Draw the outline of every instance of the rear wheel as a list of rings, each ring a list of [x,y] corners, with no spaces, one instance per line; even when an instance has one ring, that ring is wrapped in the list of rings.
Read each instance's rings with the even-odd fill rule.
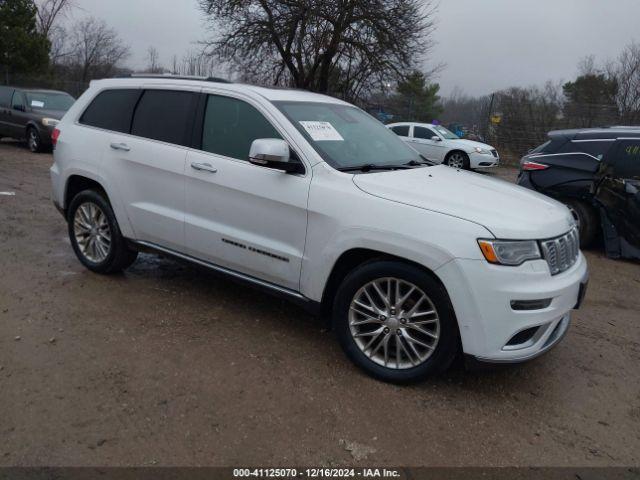
[[[453,168],[463,169],[468,170],[470,169],[470,162],[469,157],[466,153],[459,151],[454,151],[449,154],[445,160],[445,164]]]
[[[340,343],[347,356],[358,366],[373,377],[386,381],[397,383],[416,381],[443,371],[450,366],[458,351],[458,332],[455,317],[447,294],[442,286],[430,275],[417,267],[394,261],[375,261],[359,267],[347,276],[338,291],[334,306],[334,327]]]
[[[137,252],[130,249],[120,231],[114,214],[108,202],[101,193],[91,190],[86,190],[76,195],[69,206],[68,215],[68,227],[70,240],[77,257],[84,266],[97,273],[106,274],[119,272],[131,265],[137,259]]]
[[[591,206],[580,200],[569,199],[564,201],[571,212],[579,229],[580,239],[580,244],[581,248],[588,248],[593,242],[597,235],[599,223],[598,215],[595,209]]]

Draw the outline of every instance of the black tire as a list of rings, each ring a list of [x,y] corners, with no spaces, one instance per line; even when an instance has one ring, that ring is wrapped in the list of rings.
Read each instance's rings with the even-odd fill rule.
[[[339,288],[335,298],[333,310],[333,324],[339,343],[348,357],[360,368],[373,377],[383,381],[394,383],[404,383],[415,382],[445,371],[455,359],[460,347],[459,334],[456,318],[447,293],[442,285],[429,273],[415,266],[396,261],[380,260],[364,264],[348,274]],[[362,287],[375,280],[389,277],[408,282],[417,287],[428,297],[435,309],[439,318],[439,338],[430,356],[416,366],[407,368],[390,368],[373,361],[356,342],[351,330],[349,315],[352,302]],[[409,346],[407,340],[403,339],[405,345]],[[392,342],[402,341],[396,338]],[[402,327],[396,323],[396,328]]]
[[[42,140],[40,134],[36,128],[31,126],[32,127],[28,127],[26,133],[27,145],[31,152],[36,153],[40,153],[44,150],[42,144]]]
[[[86,190],[77,194],[70,203],[67,214],[68,230],[70,240],[75,253],[82,264],[91,271],[101,274],[111,274],[119,272],[127,268],[136,260],[138,252],[129,248],[126,240],[121,233],[114,213],[104,193],[93,190]],[[89,208],[97,207],[102,213],[106,222],[110,239],[109,245],[106,256],[99,260],[91,259],[83,252],[83,248],[79,245],[76,233],[76,214],[82,206]]]
[[[462,169],[466,170],[470,170],[470,161],[469,157],[466,153],[459,151],[453,151],[448,154],[446,158],[444,163],[449,166],[453,166],[452,163],[454,157],[459,155],[462,159]],[[460,168],[459,166],[456,168]]]
[[[582,201],[573,199],[566,199],[564,202],[570,210],[579,226],[580,244],[581,248],[588,248],[594,241],[598,233],[598,229],[600,224],[598,214],[596,210],[593,207]]]

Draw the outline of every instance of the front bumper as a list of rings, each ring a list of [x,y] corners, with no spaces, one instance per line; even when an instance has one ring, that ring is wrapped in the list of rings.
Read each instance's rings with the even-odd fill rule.
[[[474,169],[493,168],[499,166],[500,162],[500,158],[495,156],[492,154],[480,154],[476,152],[469,153],[470,165],[470,169]]]
[[[492,265],[482,260],[457,259],[438,269],[437,273],[447,288],[458,320],[463,350],[465,354],[485,363],[515,363],[527,361],[542,355],[561,341],[569,327],[571,311],[579,306],[588,280],[588,268],[584,257],[581,253],[575,265],[562,274],[551,276],[546,262],[542,260],[528,262],[518,267],[508,267]],[[532,301],[550,298],[548,307],[531,310],[514,310],[511,301]],[[522,342],[514,341],[518,335],[525,332],[534,332]]]

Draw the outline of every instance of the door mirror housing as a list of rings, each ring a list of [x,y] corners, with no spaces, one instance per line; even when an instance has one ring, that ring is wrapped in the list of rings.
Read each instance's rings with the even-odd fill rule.
[[[431,136],[431,140],[435,142],[439,142],[443,140],[438,136],[433,136],[432,138]]]
[[[252,142],[250,149],[249,158],[250,163],[265,167],[283,171],[289,173],[302,173],[304,169],[301,163],[295,157],[291,155],[291,151],[287,142],[281,139],[257,139]]]
[[[24,106],[25,105],[15,105],[14,104],[13,109],[17,111],[25,112],[26,110]]]

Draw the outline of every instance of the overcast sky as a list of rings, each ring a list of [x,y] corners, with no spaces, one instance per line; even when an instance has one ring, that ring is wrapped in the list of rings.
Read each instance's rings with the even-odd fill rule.
[[[525,86],[542,84],[547,80],[567,80],[575,76],[578,60],[592,53],[601,61],[617,56],[623,46],[633,40],[640,41],[640,0],[441,0],[437,18],[438,26],[434,36],[437,44],[432,53],[434,64],[441,62],[447,65],[438,78],[444,94],[449,94],[456,85],[468,94],[483,94],[514,85]],[[77,18],[85,14],[101,18],[117,30],[131,48],[130,66],[144,66],[147,47],[154,45],[160,53],[162,62],[169,65],[174,54],[180,57],[206,34],[196,0],[76,0],[83,10],[73,14]]]

